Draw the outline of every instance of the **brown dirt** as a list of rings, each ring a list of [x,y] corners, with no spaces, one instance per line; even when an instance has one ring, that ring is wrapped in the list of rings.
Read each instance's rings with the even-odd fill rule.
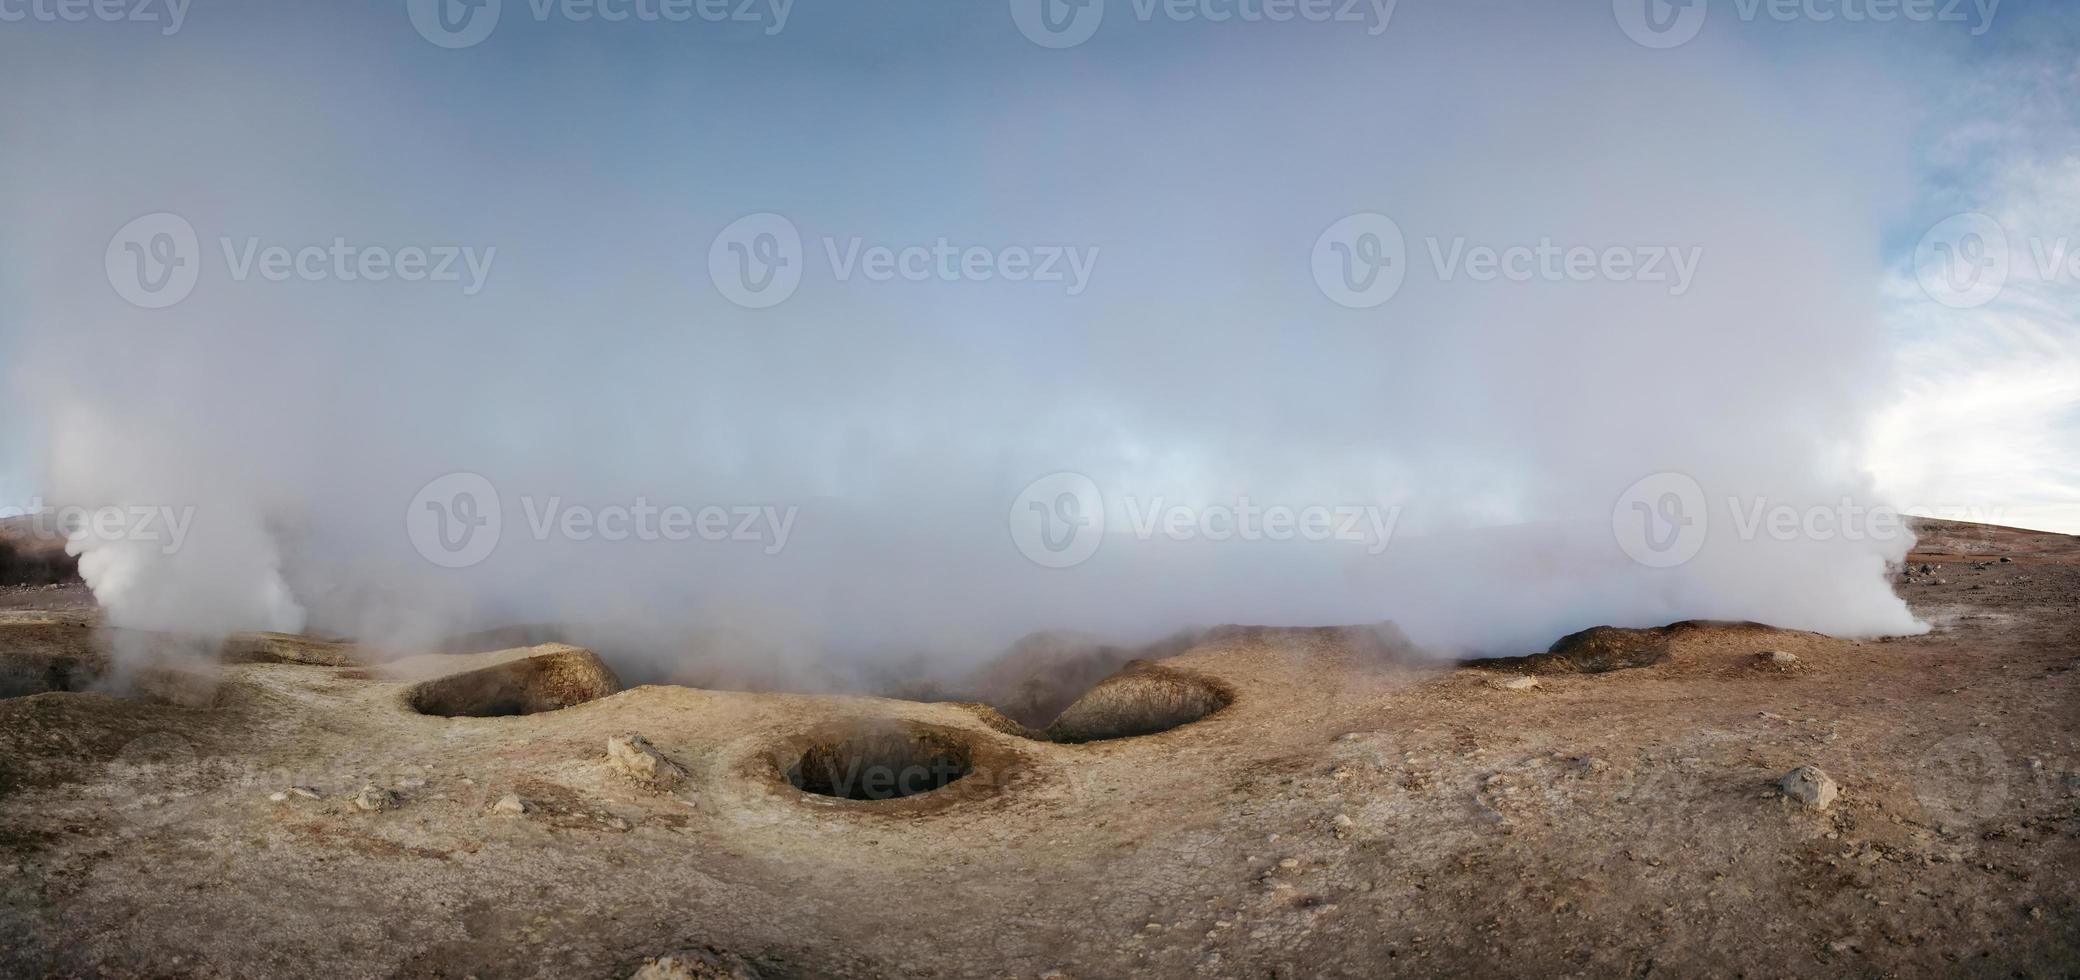
[[[414,684],[488,665],[477,658],[422,658],[414,675],[299,663],[243,662],[218,667],[223,694],[204,709],[70,692],[0,700],[0,976],[626,977],[647,959],[683,949],[725,950],[767,977],[1064,977],[1691,976],[2072,976],[2080,961],[2080,539],[2006,529],[1934,524],[1898,589],[1936,629],[1923,637],[1861,641],[1727,623],[1665,629],[1666,653],[1647,666],[1596,673],[1547,672],[1532,691],[1493,687],[1508,664],[1411,664],[1370,630],[1225,629],[1159,666],[1233,691],[1227,707],[1159,734],[1076,745],[1031,740],[968,705],[643,686],[558,710],[487,718],[423,716],[406,703]],[[787,769],[835,734],[891,726],[963,740],[974,772],[938,791],[876,802],[817,796],[790,785]],[[684,790],[658,793],[615,776],[602,758],[608,736],[638,731],[689,772]],[[1841,800],[1817,813],[1782,798],[1775,781],[1810,763],[1840,783]],[[348,799],[368,781],[398,792],[394,808],[364,813]],[[526,815],[497,815],[490,805],[509,792],[529,801]],[[1764,650],[1794,654],[1797,670],[1759,667]]]

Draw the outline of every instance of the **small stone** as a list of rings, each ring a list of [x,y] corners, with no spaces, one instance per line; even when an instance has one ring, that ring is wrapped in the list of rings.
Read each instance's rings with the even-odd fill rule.
[[[528,810],[527,804],[516,794],[509,793],[498,799],[491,808],[491,812],[498,815],[509,816],[524,815]]]
[[[701,948],[674,953],[649,960],[629,980],[760,980],[761,975],[739,956],[709,948]]]
[[[1790,666],[1798,663],[1799,659],[1796,655],[1783,651],[1766,651],[1757,655],[1758,660],[1778,667]]]
[[[1534,677],[1520,675],[1495,682],[1494,686],[1500,689],[1515,691],[1527,691],[1537,688],[1540,682]]]
[[[652,788],[672,789],[683,783],[687,777],[686,771],[659,752],[642,735],[631,733],[610,737],[607,741],[607,755],[610,766],[629,779]]]
[[[315,788],[307,786],[293,786],[287,791],[293,795],[312,800],[319,800],[323,798],[322,793]]]
[[[1280,860],[1278,863],[1279,868],[1288,870],[1297,868],[1300,862],[1296,858],[1288,857]]]
[[[269,795],[268,800],[275,802],[285,802],[288,798],[289,794],[285,791],[278,791]]]
[[[2012,563],[2013,559],[2007,556],[2002,556],[1999,560],[2000,563]]]
[[[1825,811],[1839,796],[1839,787],[1833,779],[1816,766],[1806,765],[1793,770],[1782,777],[1779,783],[1784,795],[1811,809]]]
[[[1354,822],[1348,815],[1342,814],[1337,814],[1332,819],[1332,824],[1339,829],[1348,829],[1352,827]]]
[[[388,790],[370,783],[364,785],[352,799],[353,805],[364,811],[373,812],[391,809],[397,804],[396,794]]]

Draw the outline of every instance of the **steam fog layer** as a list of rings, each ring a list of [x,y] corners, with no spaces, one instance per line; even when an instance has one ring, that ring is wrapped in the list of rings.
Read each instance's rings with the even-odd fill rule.
[[[185,545],[81,539],[90,584],[118,624],[180,630],[304,629],[408,645],[503,622],[612,622],[667,658],[685,635],[726,630],[748,659],[899,652],[977,658],[1040,628],[1144,640],[1191,624],[1400,622],[1421,643],[1519,653],[1580,627],[1717,616],[1858,635],[1918,629],[1885,577],[1910,540],[1873,522],[1860,445],[1888,382],[1877,313],[1891,203],[1907,190],[1915,85],[1877,43],[1816,51],[1728,29],[1673,52],[1635,46],[1601,14],[1526,4],[1406,8],[1381,37],[1328,25],[1119,24],[1071,51],[1031,45],[1000,11],[797,10],[782,34],[592,28],[512,17],[480,48],[429,45],[390,7],[259,5],[192,20],[174,40],[110,30],[8,42],[9,74],[34,73],[41,95],[0,108],[14,297],[10,386],[44,463],[39,484],[52,503],[195,508]],[[112,290],[104,252],[128,221],[179,214],[198,235],[198,284],[179,304],[145,310]],[[776,306],[747,309],[712,280],[710,249],[733,221],[779,214],[800,234],[799,288]],[[501,511],[497,550],[465,568],[430,562],[407,529],[432,482],[458,472],[488,480]],[[1324,231],[1358,213],[1389,217],[1404,237],[1398,292],[1369,309],[1341,305],[1317,276]],[[728,532],[679,540],[603,540],[572,525],[644,506],[728,513]],[[456,249],[453,281],[343,281],[333,243],[365,250]],[[1656,519],[1685,478],[1701,550],[1668,568],[1627,553],[1625,521]],[[989,270],[874,278],[865,256],[944,242]],[[1245,506],[1290,511],[1290,540],[1215,540]],[[1106,534],[1081,562],[1031,541],[1101,512]],[[277,283],[248,262],[275,245],[328,251]],[[1006,275],[1013,250],[1061,250],[1061,281]],[[1566,249],[1598,255],[1594,273],[1569,272]],[[1312,509],[1330,516],[1317,541],[1296,529]]]

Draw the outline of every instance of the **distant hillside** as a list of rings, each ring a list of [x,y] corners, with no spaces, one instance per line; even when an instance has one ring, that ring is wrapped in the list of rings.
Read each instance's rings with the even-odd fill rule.
[[[31,517],[0,518],[0,586],[39,585],[74,582],[78,580],[77,561],[65,553],[63,536],[39,534]]]

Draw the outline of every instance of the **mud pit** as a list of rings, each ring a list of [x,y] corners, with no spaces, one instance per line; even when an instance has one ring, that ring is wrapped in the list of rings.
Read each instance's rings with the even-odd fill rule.
[[[824,733],[814,738],[787,772],[788,783],[808,794],[860,801],[892,800],[937,791],[969,775],[973,769],[972,754],[966,737],[950,729],[915,726],[870,724]]]
[[[1864,642],[1742,624],[1657,625],[1645,644],[1569,645],[1544,661],[1423,664],[1388,655],[1364,630],[1222,629],[1085,693],[1038,733],[977,705],[652,687],[549,696],[538,659],[580,665],[573,648],[551,647],[354,666],[350,650],[253,639],[271,655],[226,658],[206,707],[53,692],[0,701],[0,975],[627,977],[653,956],[705,948],[769,977],[1291,977],[1636,975],[2063,976],[2080,966],[2080,543],[2067,537],[1948,525],[1928,536],[1898,590],[1938,629],[1928,636]],[[957,768],[962,749],[969,772],[928,791],[876,800],[817,795],[789,780],[789,770]],[[648,786],[616,772],[601,747],[635,731],[684,777]],[[1813,810],[1785,798],[1778,781],[1810,764],[1840,785],[1831,806]],[[1070,698],[1048,686],[1026,706],[1043,715]],[[1536,687],[1503,689],[1496,679],[1529,673]],[[414,697],[469,710],[421,714]],[[0,620],[0,650],[21,646]]]

